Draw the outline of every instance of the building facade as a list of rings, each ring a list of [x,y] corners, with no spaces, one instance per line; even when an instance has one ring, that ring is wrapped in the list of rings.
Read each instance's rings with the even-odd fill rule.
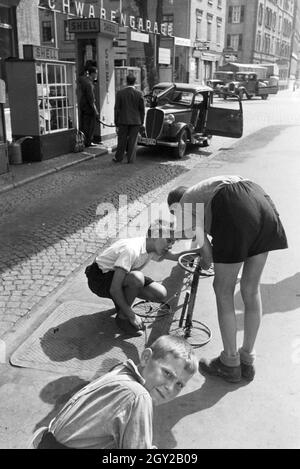
[[[208,79],[213,77],[213,74],[223,62],[223,55],[225,31],[226,9],[226,0],[192,0],[191,5],[190,34],[192,45],[192,49],[190,57],[190,81],[192,82],[205,84]]]
[[[231,48],[238,62],[247,63],[277,63],[279,71],[279,84],[280,88],[284,88],[288,87],[289,80],[294,20],[295,0],[253,0],[249,1],[241,0],[227,0],[226,33],[225,48]]]
[[[295,0],[294,11],[294,20],[292,38],[291,48],[290,67],[290,72],[289,74],[291,85],[294,89],[300,86],[300,0]]]

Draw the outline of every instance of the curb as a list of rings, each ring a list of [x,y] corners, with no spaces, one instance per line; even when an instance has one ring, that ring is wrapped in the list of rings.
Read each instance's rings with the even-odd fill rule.
[[[82,158],[75,161],[68,162],[57,166],[50,169],[45,170],[39,173],[19,181],[10,183],[5,185],[5,186],[0,188],[0,194],[21,186],[45,176],[49,175],[62,170],[80,163],[86,161],[90,160],[103,155],[108,154],[115,150],[116,146],[99,149],[98,153],[81,152],[81,154],[86,156]]]

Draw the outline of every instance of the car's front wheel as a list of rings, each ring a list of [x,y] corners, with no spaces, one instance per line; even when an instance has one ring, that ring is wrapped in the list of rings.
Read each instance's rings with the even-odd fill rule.
[[[188,134],[186,129],[184,129],[180,131],[180,132],[177,139],[178,143],[178,145],[174,150],[174,157],[180,159],[181,157],[182,159],[185,154],[187,146],[188,140]]]

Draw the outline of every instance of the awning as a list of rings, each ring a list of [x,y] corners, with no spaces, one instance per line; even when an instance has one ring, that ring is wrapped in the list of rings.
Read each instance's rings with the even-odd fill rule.
[[[20,2],[20,0],[0,0],[0,6],[11,7],[18,6],[18,5]]]

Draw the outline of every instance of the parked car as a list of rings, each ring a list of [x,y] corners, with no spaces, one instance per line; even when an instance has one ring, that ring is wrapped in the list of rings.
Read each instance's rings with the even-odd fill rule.
[[[273,81],[269,80],[258,79],[257,74],[255,73],[248,73],[245,72],[241,73],[236,73],[235,80],[228,83],[223,87],[222,91],[224,99],[226,99],[234,95],[238,95],[242,100],[245,95],[249,100],[254,96],[260,96],[264,100],[268,99],[269,94],[276,94],[278,91],[278,82],[275,81],[275,77],[271,77]]]
[[[182,83],[165,82],[157,84],[146,98],[147,104],[144,125],[138,137],[138,144],[145,146],[165,146],[173,148],[175,157],[182,158],[186,151],[188,144],[208,146],[213,135],[240,138],[243,132],[243,113],[241,101],[237,99],[234,107],[233,102],[231,108],[217,107],[212,103],[213,91],[212,87]]]
[[[212,88],[215,95],[219,97],[223,96],[222,95],[222,90],[225,84],[225,81],[218,79],[210,79],[206,81],[207,85],[208,86]]]

